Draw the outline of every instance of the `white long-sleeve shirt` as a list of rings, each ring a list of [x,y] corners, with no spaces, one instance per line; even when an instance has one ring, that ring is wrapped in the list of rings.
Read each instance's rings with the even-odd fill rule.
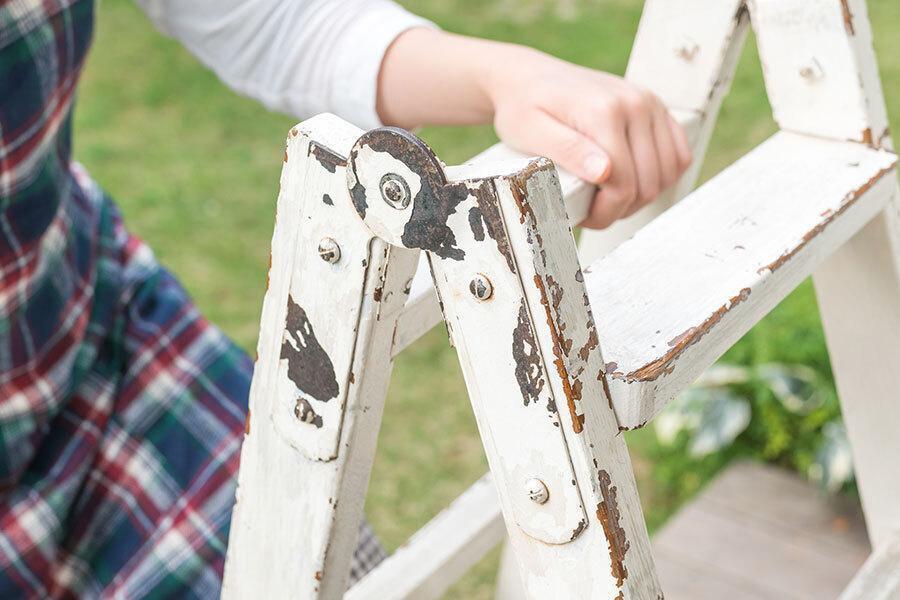
[[[258,100],[268,107],[304,118],[322,112],[332,112],[362,128],[372,128],[381,125],[375,108],[378,74],[385,51],[399,34],[412,27],[435,25],[408,12],[389,0],[137,0],[158,28],[181,42],[233,89]]]

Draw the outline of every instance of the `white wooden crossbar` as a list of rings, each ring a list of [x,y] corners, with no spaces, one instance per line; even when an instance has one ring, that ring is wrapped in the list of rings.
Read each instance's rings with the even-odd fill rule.
[[[896,600],[900,595],[900,535],[894,534],[883,546],[875,551],[864,564],[841,595],[839,600]]]
[[[442,319],[458,354],[491,472],[345,595],[351,599],[436,598],[505,534],[508,539],[497,598],[656,599],[661,593],[622,429],[642,426],[812,272],[856,465],[859,487],[875,554],[847,591],[844,599],[893,597],[899,524],[900,477],[890,456],[900,455],[897,360],[900,355],[900,210],[896,172],[864,0],[647,0],[626,76],[658,93],[688,132],[696,164],[661,200],[600,234],[584,232],[579,262],[571,228],[587,211],[593,189],[544,159],[529,159],[498,145],[459,167],[445,167],[419,139],[398,129],[362,130],[326,114],[294,127],[287,141],[269,273],[223,591],[225,598],[338,598],[344,596],[352,551],[362,514],[393,357]],[[757,34],[767,89],[781,131],[690,195],[723,97],[729,85],[750,20]]]

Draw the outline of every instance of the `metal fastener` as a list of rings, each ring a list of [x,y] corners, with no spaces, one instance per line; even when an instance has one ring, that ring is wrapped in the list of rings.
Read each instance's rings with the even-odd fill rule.
[[[340,259],[341,254],[340,247],[334,239],[330,238],[324,238],[319,242],[318,251],[320,257],[327,262],[332,264],[337,263]]]
[[[486,301],[492,296],[493,288],[489,279],[484,275],[479,273],[470,281],[469,288],[471,293],[478,301]]]
[[[540,505],[545,504],[549,498],[549,491],[544,482],[537,478],[529,478],[525,484],[525,490],[530,500]]]
[[[392,173],[387,173],[382,178],[380,184],[381,195],[386,203],[397,210],[405,210],[409,205],[411,200],[411,196],[409,188],[405,180],[399,175]]]
[[[687,37],[682,37],[675,49],[675,55],[682,59],[689,62],[693,60],[699,52],[700,49],[698,44],[693,40]]]
[[[801,65],[798,69],[799,75],[804,79],[810,82],[816,81],[822,79],[824,76],[824,72],[822,67],[818,60],[812,57],[809,61]]]

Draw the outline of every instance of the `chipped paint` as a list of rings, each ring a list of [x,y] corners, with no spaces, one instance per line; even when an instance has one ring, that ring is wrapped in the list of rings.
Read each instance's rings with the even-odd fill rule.
[[[470,210],[469,217],[470,225],[477,241],[483,241],[484,233],[479,236],[476,230],[481,231],[482,222],[489,237],[494,240],[498,250],[503,256],[511,273],[516,273],[515,263],[500,211],[499,202],[493,182],[489,181],[482,181],[473,191],[477,205]],[[479,223],[474,223],[472,219],[477,219]]]
[[[247,415],[245,421],[245,425],[244,432],[245,430],[245,435],[249,435],[250,434],[251,424],[251,412],[248,408]]]
[[[609,547],[612,577],[616,579],[616,586],[621,588],[629,574],[624,563],[626,554],[630,547],[624,528],[620,524],[621,517],[616,498],[617,490],[616,486],[611,485],[611,478],[606,470],[598,470],[598,484],[602,499],[597,508],[597,517],[603,528]]]
[[[299,391],[317,400],[325,402],[337,396],[339,390],[332,361],[317,339],[305,311],[289,297],[286,321],[280,356],[281,359],[287,360],[287,375]]]
[[[824,220],[818,224],[805,234],[798,245],[781,255],[774,261],[758,269],[757,273],[762,274],[767,271],[773,273],[793,258],[797,254],[811,241],[824,231],[833,221],[854,205],[857,200],[887,174],[895,171],[896,162],[889,167],[883,169],[857,189],[849,193],[842,201],[837,211],[830,210],[820,213]]]
[[[323,194],[323,198],[322,199],[323,203],[327,205],[331,206],[335,205],[331,197],[327,194]]]
[[[345,158],[324,146],[314,141],[309,144],[309,152],[317,161],[324,168],[331,173],[335,173],[338,166],[342,167],[346,166],[346,162]]]
[[[850,9],[849,0],[840,0],[843,20],[844,24],[846,30],[849,35],[854,36],[856,32],[853,22],[853,15]]]
[[[295,404],[294,413],[298,420],[305,423],[310,424],[318,428],[322,428],[323,424],[323,420],[321,416],[317,414],[309,402],[304,397],[298,397]]]
[[[540,352],[530,322],[525,300],[521,299],[517,322],[512,334],[512,354],[515,365],[515,374],[525,406],[536,404],[545,382],[543,376]]]
[[[626,375],[624,379],[630,382],[655,380],[662,375],[671,373],[674,368],[672,364],[686,349],[695,344],[719,322],[723,317],[737,306],[749,298],[751,292],[751,288],[743,288],[738,294],[730,299],[728,303],[724,304],[700,324],[689,328],[669,341],[667,345],[671,348],[661,357]]]
[[[569,411],[572,421],[573,431],[578,434],[583,431],[585,416],[578,413],[576,401],[580,400],[580,392],[576,398],[563,355],[561,338],[557,324],[553,317],[550,304],[544,284],[539,275],[534,275],[534,282],[541,295],[541,303],[544,307],[553,345],[552,349],[555,357],[554,364],[561,380]]]

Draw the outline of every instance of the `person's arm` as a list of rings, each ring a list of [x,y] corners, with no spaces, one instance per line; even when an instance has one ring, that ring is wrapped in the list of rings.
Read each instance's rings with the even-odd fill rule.
[[[469,124],[493,122],[498,135],[506,144],[524,152],[543,155],[586,180],[601,185],[585,224],[590,227],[605,227],[655,199],[659,192],[676,182],[692,159],[685,135],[656,96],[616,76],[567,63],[526,47],[464,37],[428,29],[412,29],[402,34],[388,50],[381,70],[378,97],[378,110],[383,122],[409,128],[424,124]]]
[[[387,0],[137,0],[160,29],[176,38],[216,72],[226,84],[268,106],[304,118],[320,112],[333,112],[365,129],[388,123],[408,127],[429,124],[467,124],[492,122],[502,141],[524,152],[543,155],[590,182],[602,184],[584,226],[603,227],[649,203],[663,189],[675,182],[691,160],[685,136],[656,97],[613,75],[573,65],[522,46],[485,41],[445,33]]]

